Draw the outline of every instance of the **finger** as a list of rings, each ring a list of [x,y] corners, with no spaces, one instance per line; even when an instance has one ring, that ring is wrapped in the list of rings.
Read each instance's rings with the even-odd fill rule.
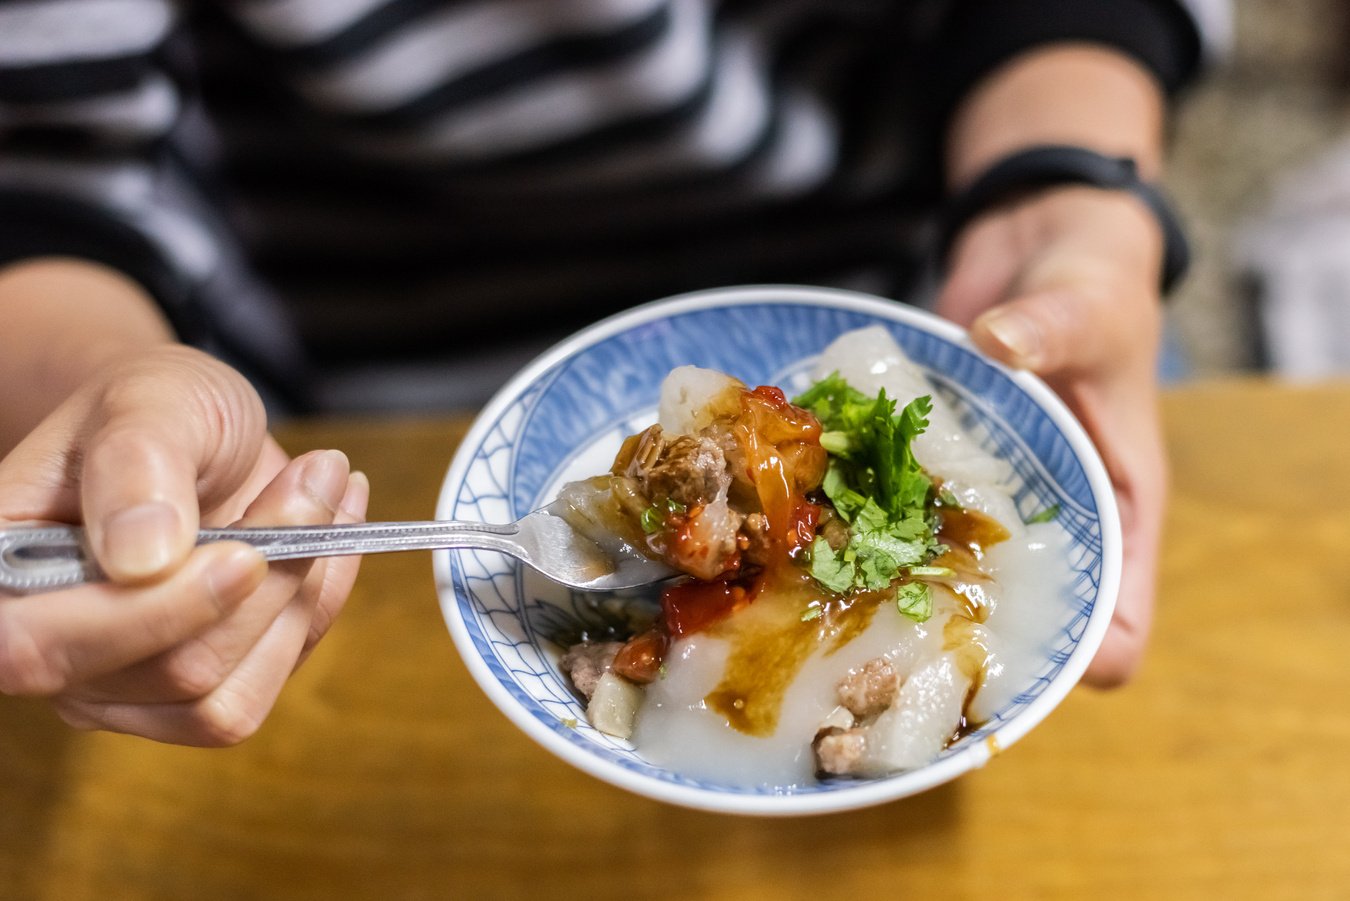
[[[1100,689],[1109,689],[1123,686],[1133,678],[1143,658],[1151,628],[1153,604],[1141,600],[1143,592],[1152,592],[1152,586],[1141,584],[1142,574],[1127,570],[1122,576],[1118,605],[1102,644],[1085,672],[1083,679],[1084,684]]]
[[[328,449],[311,451],[290,462],[261,492],[235,524],[240,527],[261,527],[275,525],[320,525],[332,522],[346,493],[350,474],[350,463],[341,451]]]
[[[203,503],[201,511],[201,522],[204,527],[226,527],[240,522],[246,514],[249,507],[292,461],[290,457],[269,433],[264,438],[253,469],[234,494],[216,503]]]
[[[305,579],[305,587],[280,612],[225,680],[204,697],[175,703],[132,703],[94,700],[68,695],[58,700],[57,710],[70,725],[135,734],[161,741],[195,746],[216,747],[235,745],[257,732],[305,650],[321,592],[328,588],[340,588],[343,598],[351,583],[342,581],[355,577],[357,558],[341,558],[324,562],[345,565],[343,574],[333,578],[315,570]],[[351,520],[364,513],[366,477],[358,473],[344,498],[344,509],[337,518]]]
[[[171,578],[140,589],[97,583],[59,592],[4,600],[0,605],[0,693],[51,696],[77,684],[121,668],[180,643],[222,619],[260,585],[267,567],[257,550],[232,542],[199,548]]]
[[[1086,671],[1084,679],[1087,684],[1100,688],[1118,687],[1131,680],[1142,660],[1152,626],[1157,588],[1157,574],[1166,501],[1166,467],[1160,444],[1154,441],[1147,426],[1141,424],[1133,429],[1137,443],[1123,452],[1124,460],[1113,459],[1113,454],[1106,454],[1108,472],[1117,488],[1122,526],[1122,574],[1112,621],[1101,647]]]
[[[297,665],[304,661],[327,632],[345,604],[357,577],[362,557],[350,556],[321,560],[321,586],[318,593],[318,600],[311,618],[309,631]],[[336,522],[352,523],[364,521],[370,492],[369,482],[364,473],[358,471],[352,473]]]
[[[206,747],[233,746],[253,735],[269,713],[294,666],[308,631],[310,608],[304,605],[288,605],[224,682],[200,699],[171,703],[133,703],[92,701],[65,694],[54,703],[63,720],[76,728],[97,729],[133,734],[169,743]]]
[[[89,701],[142,703],[184,701],[206,696],[224,682],[299,591],[313,565],[312,561],[302,560],[271,564],[266,578],[253,594],[228,616],[175,647],[94,682],[78,686],[72,694]],[[331,522],[347,487],[348,465],[345,456],[335,450],[308,453],[294,460],[267,486],[238,524],[242,526],[283,525],[321,525]]]
[[[981,312],[1003,299],[1015,279],[1023,254],[1014,244],[1009,229],[1001,226],[1005,224],[1001,218],[982,218],[967,228],[953,248],[947,275],[935,304],[935,313],[968,328]]]
[[[1112,621],[1101,646],[1085,673],[1083,682],[1097,688],[1115,688],[1127,683],[1134,675],[1143,658],[1151,629],[1155,604],[1158,539],[1148,537],[1147,531],[1126,523],[1121,582]]]
[[[1045,374],[1092,369],[1102,361],[1114,359],[1111,349],[1115,346],[1114,316],[1103,313],[1102,306],[1090,294],[1061,289],[1045,291],[1013,298],[981,314],[971,326],[971,339],[988,354],[1014,367]]]
[[[199,522],[199,499],[207,505],[232,493],[254,467],[265,432],[265,416],[256,393],[238,373],[204,355],[183,349],[159,354],[150,364],[130,368],[101,391],[95,422],[85,448],[80,487],[82,512],[96,557],[106,573],[115,581],[136,582],[156,578],[186,557],[193,546]]]
[[[1079,417],[1097,444],[1118,501],[1122,536],[1122,574],[1111,625],[1084,678],[1085,683],[1100,688],[1116,687],[1131,679],[1144,655],[1153,617],[1160,546],[1166,506],[1168,475],[1155,389],[1151,380],[1088,384],[1065,384],[1052,378],[1051,383]]]

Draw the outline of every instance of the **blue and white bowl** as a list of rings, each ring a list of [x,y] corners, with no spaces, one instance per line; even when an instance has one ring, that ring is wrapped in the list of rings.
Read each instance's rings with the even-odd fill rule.
[[[1009,370],[978,353],[960,328],[921,311],[872,296],[828,289],[764,286],[698,292],[650,304],[600,322],[554,347],[522,371],[488,404],[458,449],[441,490],[437,518],[509,522],[552,500],[563,482],[606,471],[623,437],[654,422],[661,380],[676,366],[691,364],[728,372],[750,385],[775,384],[791,392],[804,387],[814,359],[837,335],[858,328],[881,323],[994,451],[1011,462],[1021,483],[1015,497],[1025,517],[1058,504],[1058,520],[1070,534],[1071,592],[1046,602],[1061,605],[1041,668],[1008,705],[925,767],[878,779],[829,781],[791,788],[746,788],[703,781],[648,763],[632,745],[595,731],[556,663],[562,651],[549,637],[621,616],[629,601],[571,593],[493,551],[443,551],[433,558],[444,618],[471,673],[495,704],[524,732],[561,758],[596,777],[646,796],[693,808],[741,814],[792,815],[844,810],[877,804],[927,789],[986,763],[994,753],[1013,744],[1053,709],[1078,680],[1106,634],[1122,566],[1119,517],[1105,469],[1090,440],[1059,399],[1035,376]]]

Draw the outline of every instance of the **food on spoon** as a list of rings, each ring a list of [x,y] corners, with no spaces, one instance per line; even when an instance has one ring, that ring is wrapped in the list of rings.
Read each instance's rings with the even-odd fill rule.
[[[1027,637],[1038,591],[1055,591],[1067,576],[1055,524],[1023,526],[1009,491],[1011,467],[981,448],[884,329],[876,327],[842,335],[822,355],[812,387],[791,401],[776,387],[751,388],[728,376],[692,367],[676,368],[663,384],[658,423],[625,440],[608,474],[566,485],[561,493],[576,528],[613,534],[692,577],[665,590],[657,624],[623,642],[585,642],[568,649],[561,666],[588,703],[588,717],[598,729],[633,742],[647,758],[693,776],[754,785],[792,786],[824,775],[879,775],[926,764],[969,725],[996,710],[1036,657]]]

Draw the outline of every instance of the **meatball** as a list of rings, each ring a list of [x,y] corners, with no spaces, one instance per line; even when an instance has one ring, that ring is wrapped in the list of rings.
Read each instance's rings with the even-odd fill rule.
[[[611,671],[615,659],[623,644],[615,641],[601,642],[586,641],[570,646],[559,662],[560,669],[568,676],[575,688],[586,700],[590,700],[602,675]]]
[[[884,657],[878,657],[868,661],[860,668],[851,670],[838,684],[836,689],[839,702],[859,720],[877,716],[893,704],[899,694],[899,680],[893,665]]]
[[[648,497],[654,502],[668,498],[689,509],[709,504],[725,492],[730,480],[725,457],[717,444],[708,438],[697,436],[678,436],[666,442],[658,457],[638,474],[639,481]]]

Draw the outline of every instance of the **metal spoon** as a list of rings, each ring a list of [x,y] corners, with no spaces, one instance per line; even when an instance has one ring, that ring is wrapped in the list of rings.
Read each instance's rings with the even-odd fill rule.
[[[269,561],[443,548],[467,548],[497,551],[517,559],[558,583],[581,590],[606,591],[632,588],[664,580],[675,574],[668,566],[639,553],[618,539],[604,547],[577,532],[561,515],[558,502],[530,513],[513,524],[488,524],[452,521],[364,523],[321,526],[200,529],[197,544],[225,540],[242,541],[259,549]],[[84,529],[71,525],[22,523],[0,527],[0,590],[18,595],[44,592],[105,579],[89,548]]]

